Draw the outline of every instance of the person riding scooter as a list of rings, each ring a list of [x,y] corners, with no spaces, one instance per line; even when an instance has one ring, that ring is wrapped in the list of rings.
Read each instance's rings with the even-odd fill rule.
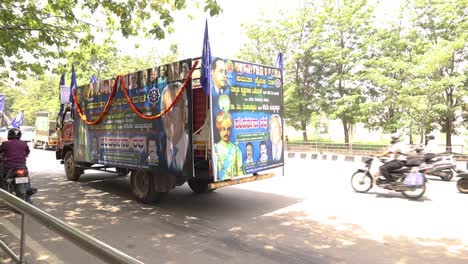
[[[391,144],[387,150],[383,152],[380,156],[389,156],[389,158],[380,168],[380,174],[385,177],[387,181],[392,181],[393,179],[390,173],[403,167],[405,158],[403,154],[403,144],[399,141],[401,141],[401,137],[399,133],[395,133],[391,135]]]
[[[1,176],[0,179],[7,176],[7,173],[12,169],[16,167],[22,166],[26,166],[26,158],[29,155],[30,151],[29,147],[26,142],[20,140],[22,134],[20,129],[16,128],[11,128],[8,132],[8,141],[4,141],[0,146],[0,155],[3,160],[3,171],[0,171]],[[29,184],[28,189],[29,194],[33,194],[38,190],[30,188]]]
[[[425,161],[429,161],[430,160],[436,156],[437,145],[435,140],[435,136],[431,134],[430,134],[426,136],[426,145],[424,149],[424,154],[425,152],[424,159]]]

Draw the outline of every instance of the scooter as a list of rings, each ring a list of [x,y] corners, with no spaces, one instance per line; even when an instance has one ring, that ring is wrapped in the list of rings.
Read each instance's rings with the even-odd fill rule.
[[[26,166],[21,166],[10,169],[2,179],[2,188],[10,193],[14,194],[19,198],[27,202],[32,204],[31,196],[37,193],[37,188],[30,188],[30,181],[28,169]]]
[[[444,181],[450,181],[453,177],[456,172],[456,162],[453,158],[453,155],[437,155],[429,158],[425,156],[424,162],[421,166],[424,170],[425,174],[440,177]]]
[[[459,192],[467,194],[468,192],[468,172],[464,172],[466,173],[461,173],[456,176],[461,178],[457,181],[457,188],[459,191]]]
[[[351,183],[352,187],[356,192],[363,193],[367,192],[375,185],[382,188],[402,193],[406,197],[410,199],[417,199],[423,196],[426,190],[426,184],[427,180],[424,174],[420,172],[419,165],[422,163],[418,160],[406,161],[404,167],[391,173],[394,180],[388,181],[380,177],[380,166],[384,164],[379,158],[375,157],[374,158],[370,158],[364,161],[364,167],[357,170],[351,177]]]

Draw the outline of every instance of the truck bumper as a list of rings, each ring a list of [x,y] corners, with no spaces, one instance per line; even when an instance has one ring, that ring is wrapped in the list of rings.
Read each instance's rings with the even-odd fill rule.
[[[215,189],[234,185],[244,183],[261,180],[264,179],[271,178],[276,175],[273,173],[267,173],[265,174],[260,174],[248,177],[237,179],[223,181],[211,183],[209,184],[209,188],[211,189]]]

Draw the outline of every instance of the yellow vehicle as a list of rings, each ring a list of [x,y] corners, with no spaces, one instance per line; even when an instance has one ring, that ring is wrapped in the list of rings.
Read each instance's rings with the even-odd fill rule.
[[[43,111],[37,112],[36,116],[35,129],[35,135],[33,140],[33,144],[34,148],[40,147],[45,150],[50,148],[55,149],[57,146],[58,140],[56,128],[56,121],[50,119],[50,113]]]

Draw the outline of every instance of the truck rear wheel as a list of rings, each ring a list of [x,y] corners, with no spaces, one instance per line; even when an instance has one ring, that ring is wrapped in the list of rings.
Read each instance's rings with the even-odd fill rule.
[[[73,152],[71,151],[67,151],[64,158],[64,166],[67,179],[73,181],[78,181],[78,180],[80,176],[84,171],[80,168],[76,166],[74,159]]]
[[[188,184],[192,191],[196,193],[207,193],[213,191],[214,191],[214,189],[210,189],[208,183],[200,182],[193,180],[188,180]]]
[[[129,169],[125,168],[116,167],[116,171],[119,176],[124,176],[129,175],[127,174],[131,171]]]
[[[152,203],[158,201],[164,194],[155,190],[154,186],[154,176],[147,171],[142,169],[132,171],[130,178],[131,191],[135,196],[137,201],[146,204]]]

